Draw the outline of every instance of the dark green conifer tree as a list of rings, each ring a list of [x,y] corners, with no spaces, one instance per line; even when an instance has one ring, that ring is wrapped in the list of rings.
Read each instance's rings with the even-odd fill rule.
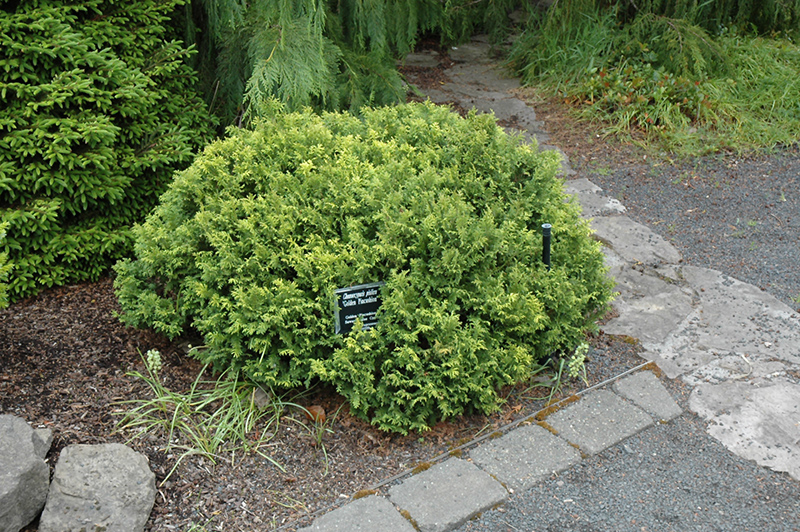
[[[131,248],[130,226],[148,213],[171,178],[174,170],[190,163],[194,153],[211,136],[214,123],[194,87],[196,76],[185,60],[190,53],[182,43],[169,39],[167,23],[182,0],[90,0],[78,1],[26,0],[0,3],[0,147],[0,224],[7,227],[6,239],[0,248],[13,266],[7,287],[12,300],[32,294],[42,287],[95,279]]]

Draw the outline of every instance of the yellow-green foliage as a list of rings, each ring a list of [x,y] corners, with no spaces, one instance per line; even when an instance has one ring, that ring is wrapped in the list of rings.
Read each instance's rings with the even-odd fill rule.
[[[221,370],[233,365],[259,384],[276,387],[306,385],[317,379],[331,383],[348,399],[352,410],[385,430],[406,432],[467,411],[490,412],[499,406],[498,388],[525,379],[545,356],[575,347],[612,296],[604,273],[602,253],[575,205],[565,202],[556,153],[543,153],[502,131],[491,116],[471,114],[466,120],[445,108],[418,104],[365,111],[361,119],[345,114],[286,113],[277,109],[252,130],[231,130],[228,138],[210,145],[191,167],[179,174],[151,216],[134,230],[136,259],[118,263],[115,285],[127,324],[152,327],[173,337],[196,328],[208,347],[197,355]],[[384,281],[378,327],[344,336],[334,334],[334,289],[378,281]],[[541,223],[553,223],[552,270],[548,272],[541,262]]]
[[[30,295],[43,287],[96,278],[131,247],[130,224],[141,219],[152,208],[176,167],[185,167],[211,130],[211,119],[193,89],[194,74],[184,62],[188,52],[180,43],[166,41],[163,22],[179,0],[128,2],[117,0],[61,1],[24,1],[0,4],[0,216],[0,222],[7,222],[7,240],[1,248],[14,265],[8,285],[11,300]]]

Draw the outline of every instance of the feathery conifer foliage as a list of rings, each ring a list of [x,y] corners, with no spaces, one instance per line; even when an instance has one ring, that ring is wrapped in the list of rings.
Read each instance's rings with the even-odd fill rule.
[[[458,42],[478,31],[486,31],[498,38],[508,30],[508,13],[520,4],[519,0],[361,0],[289,0],[278,2],[271,0],[194,0],[186,9],[185,23],[189,37],[197,40],[199,52],[197,66],[204,84],[207,101],[225,124],[242,122],[268,112],[270,98],[276,97],[291,109],[297,110],[310,105],[318,110],[357,109],[363,106],[403,102],[406,93],[396,67],[396,61],[412,50],[420,35],[427,32],[438,33],[444,42]]]
[[[147,221],[136,228],[136,259],[118,262],[115,286],[127,324],[150,327],[172,337],[194,329],[203,335],[206,347],[196,354],[219,371],[232,367],[261,385],[282,388],[300,386],[319,380],[334,384],[356,413],[386,430],[407,432],[468,411],[490,412],[498,408],[500,387],[526,379],[546,356],[575,349],[611,298],[611,282],[606,278],[601,250],[575,204],[565,202],[556,153],[542,151],[504,133],[491,116],[472,113],[467,119],[434,104],[413,104],[362,110],[361,120],[348,113],[283,113],[274,102],[271,114],[250,129],[232,129],[228,138],[210,145],[191,167],[179,174]],[[335,289],[383,281],[377,327],[343,336],[334,334]],[[542,263],[542,221],[554,224],[553,268],[549,272]]]
[[[213,121],[193,86],[196,78],[185,60],[189,52],[180,42],[167,40],[166,23],[180,1],[150,0],[131,2],[116,0],[57,1],[25,0],[18,2],[0,2],[0,176],[0,222],[7,224],[6,240],[1,249],[14,265],[8,284],[12,301],[45,287],[96,278],[131,247],[130,225],[141,219],[155,204],[175,169],[189,164],[195,150],[212,134]]]

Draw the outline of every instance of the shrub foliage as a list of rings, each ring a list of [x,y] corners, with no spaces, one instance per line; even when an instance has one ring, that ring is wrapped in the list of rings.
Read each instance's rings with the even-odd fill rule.
[[[583,105],[584,116],[606,121],[610,134],[642,130],[652,139],[662,141],[664,147],[688,154],[730,149],[744,150],[756,147],[795,143],[800,135],[800,120],[796,111],[800,49],[792,40],[800,28],[800,0],[754,2],[749,0],[671,1],[570,0],[553,3],[545,12],[534,12],[529,24],[513,46],[508,63],[529,83],[553,89],[570,100]]]
[[[283,388],[306,385],[316,380],[332,383],[349,401],[352,410],[385,430],[405,432],[466,411],[489,412],[498,407],[498,388],[525,379],[544,357],[576,346],[611,297],[599,247],[575,205],[564,201],[557,158],[504,133],[491,116],[470,114],[466,119],[428,103],[365,111],[361,120],[348,114],[275,111],[252,130],[231,130],[229,138],[210,145],[191,167],[179,174],[146,222],[135,228],[135,258],[117,264],[116,288],[127,324],[151,327],[174,338],[194,328],[207,343],[198,356],[221,371],[233,365],[259,384]],[[334,334],[334,289],[379,281],[384,281],[378,326],[343,336]],[[542,239],[539,227],[544,221],[554,224],[553,268],[549,273],[541,263]]]
[[[0,140],[0,221],[7,224],[7,239],[0,251],[5,251],[14,265],[8,286],[12,300],[28,295],[43,287],[96,278],[131,247],[130,225],[152,208],[176,167],[187,165],[194,151],[210,134],[211,119],[193,89],[194,75],[184,60],[189,52],[176,41],[165,41],[165,21],[178,1],[125,2],[116,0],[71,2],[41,1],[0,3]]]
[[[509,30],[508,13],[519,6],[519,0],[342,0],[330,1],[306,0],[192,0],[184,18],[188,39],[197,42],[200,53],[197,62],[208,101],[213,101],[212,109],[228,124],[268,113],[270,98],[278,98],[291,109],[298,110],[310,105],[318,109],[335,110],[398,103],[405,99],[406,91],[396,67],[397,61],[411,51],[421,34],[438,34],[445,43],[466,40],[475,32],[487,32],[497,40]]]
[[[12,267],[8,262],[7,252],[0,252],[0,309],[4,308],[8,305],[7,286],[7,280]],[[0,250],[5,242],[6,229],[7,225],[5,222],[0,225]]]

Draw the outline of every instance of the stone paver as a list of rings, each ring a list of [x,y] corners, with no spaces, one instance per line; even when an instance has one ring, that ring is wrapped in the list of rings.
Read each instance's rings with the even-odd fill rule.
[[[758,384],[746,382],[725,382],[718,384],[700,384],[692,392],[689,406],[701,416],[711,421],[708,432],[735,453],[777,471],[786,472],[794,478],[800,480],[800,384],[786,380],[780,380],[770,384]]]
[[[682,273],[687,282],[697,291],[702,314],[696,327],[685,334],[697,337],[696,347],[714,349],[726,353],[731,351],[766,355],[800,365],[800,316],[789,307],[770,294],[752,285],[727,276],[716,270],[686,265],[682,269]]]
[[[782,361],[800,370],[800,318],[785,304],[754,286],[734,279],[715,270],[688,266],[680,267],[680,275],[695,293],[692,311],[662,339],[641,338],[646,351],[644,357],[657,363],[669,378],[683,377],[688,384],[695,385],[703,380],[696,377],[709,372],[724,375],[718,369],[720,360],[729,356],[762,357]],[[612,320],[603,330],[615,334],[625,323]],[[737,380],[743,377],[734,372],[730,378]]]
[[[634,403],[639,407],[661,420],[669,421],[682,414],[682,410],[672,398],[656,376],[651,371],[641,371],[615,382],[613,387],[616,392]]]
[[[614,301],[613,305],[619,316],[611,320],[602,327],[607,334],[626,335],[639,339],[645,347],[661,344],[670,336],[693,311],[692,298],[683,287],[666,282],[659,278],[628,267],[614,269],[617,285],[615,289],[620,292],[620,297]]]
[[[538,425],[528,425],[516,429],[498,439],[483,444],[469,453],[470,457],[480,468],[489,473],[509,487],[517,491],[527,489],[550,475],[564,470],[581,461],[580,453],[568,443]]]
[[[358,499],[326,514],[318,519],[309,527],[300,530],[299,532],[380,532],[415,532],[414,528],[395,508],[386,498],[374,495]]]
[[[594,455],[653,424],[651,417],[639,409],[608,390],[599,390],[585,396],[579,401],[553,414],[546,419],[547,423],[559,432],[560,436],[577,445],[587,454]]]
[[[604,216],[592,219],[591,226],[596,232],[596,237],[602,242],[609,246],[631,263],[639,262],[648,265],[656,266],[663,262],[670,263],[678,263],[681,259],[680,254],[674,246],[646,226],[638,223],[625,216]]]
[[[616,199],[603,195],[601,188],[585,178],[580,178],[567,181],[564,188],[566,193],[570,195],[574,195],[581,206],[582,210],[582,216],[585,218],[590,218],[601,215],[616,214],[620,214],[626,212],[626,208]]]
[[[456,458],[451,458],[423,472],[409,478],[399,485],[392,487],[389,491],[390,500],[400,508],[409,512],[421,532],[443,532],[454,529],[478,514],[506,500],[508,493],[502,485],[472,463]]]

